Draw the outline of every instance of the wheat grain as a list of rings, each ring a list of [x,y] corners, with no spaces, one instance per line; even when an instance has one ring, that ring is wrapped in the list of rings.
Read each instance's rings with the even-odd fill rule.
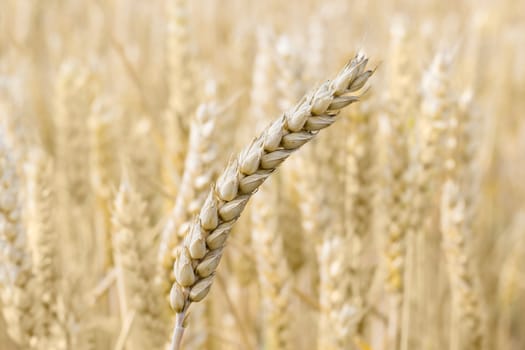
[[[450,92],[449,88],[450,80],[451,57],[446,53],[440,53],[435,56],[430,67],[424,74],[422,84],[421,118],[419,120],[417,131],[416,150],[412,165],[415,173],[414,178],[415,185],[408,200],[411,204],[410,211],[410,226],[416,236],[415,279],[417,318],[414,322],[421,328],[417,332],[437,332],[437,327],[429,328],[426,320],[431,319],[431,314],[436,311],[435,306],[425,301],[433,294],[432,287],[437,280],[431,278],[436,272],[437,263],[432,262],[428,252],[438,249],[435,239],[432,243],[430,232],[433,228],[431,212],[433,207],[429,204],[435,200],[434,191],[439,189],[439,176],[443,170],[441,166],[443,158],[442,148],[444,127],[446,119],[451,107]],[[435,335],[421,340],[427,344]]]

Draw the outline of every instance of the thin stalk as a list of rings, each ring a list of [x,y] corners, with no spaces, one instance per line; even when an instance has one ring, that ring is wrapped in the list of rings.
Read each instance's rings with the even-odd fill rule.
[[[130,332],[136,315],[135,311],[133,311],[124,319],[124,323],[122,327],[121,332],[118,338],[117,343],[115,347],[115,350],[124,350],[125,348],[126,342],[128,338]]]
[[[170,350],[179,350],[181,349],[182,339],[184,332],[185,328],[184,327],[184,320],[186,311],[182,311],[182,312],[176,314],[176,320],[173,334],[172,339],[170,346]]]

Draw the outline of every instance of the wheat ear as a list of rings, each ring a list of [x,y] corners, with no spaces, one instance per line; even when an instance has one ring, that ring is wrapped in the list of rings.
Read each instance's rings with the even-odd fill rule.
[[[175,282],[172,287],[170,298],[171,304],[177,315],[176,325],[171,349],[178,349],[183,332],[183,322],[187,311],[192,302],[198,302],[207,295],[213,281],[214,274],[222,256],[224,246],[232,226],[240,215],[251,196],[274,170],[296,150],[317,135],[318,131],[327,127],[334,123],[339,110],[358,100],[358,97],[350,94],[362,88],[372,74],[371,70],[365,70],[368,60],[363,54],[357,54],[332,81],[328,81],[304,97],[296,107],[273,122],[249,145],[238,156],[230,162],[211,190],[199,214],[180,248],[174,266]]]
[[[179,188],[178,183],[183,172],[184,158],[188,148],[188,137],[190,124],[188,115],[192,116],[197,106],[197,99],[194,93],[196,84],[194,63],[192,55],[189,19],[189,0],[165,0],[167,19],[166,43],[167,63],[169,73],[169,107],[165,114],[165,154],[163,160],[165,181],[167,185]]]
[[[56,248],[58,244],[57,235],[53,213],[54,200],[52,162],[50,158],[42,151],[35,148],[28,156],[28,161],[25,166],[25,170],[27,182],[27,229],[31,244],[33,260],[33,271],[35,278],[35,291],[39,297],[39,302],[41,306],[41,313],[38,318],[40,325],[38,329],[39,347],[52,347],[59,323],[57,315],[58,279],[56,261]]]
[[[57,80],[55,95],[56,109],[56,122],[57,136],[56,140],[57,168],[63,175],[69,197],[75,205],[84,203],[89,192],[89,167],[88,128],[85,122],[91,111],[91,107],[95,92],[94,77],[85,66],[73,61],[66,61],[61,66]]]
[[[150,249],[148,241],[138,238],[150,229],[146,213],[146,204],[138,193],[132,187],[129,180],[124,176],[116,197],[112,219],[113,223],[113,253],[118,272],[117,276],[123,308],[122,312],[125,316],[134,311],[136,328],[132,329],[130,346],[140,346],[136,348],[160,349],[164,340],[164,334],[165,328],[162,323],[162,314],[158,300],[160,296],[158,290],[152,286],[152,273],[154,269],[154,264],[148,253]]]
[[[417,328],[417,332],[434,333],[434,334],[419,340],[425,343],[433,342],[437,328],[429,326],[428,320],[435,306],[427,302],[434,281],[433,272],[429,272],[434,266],[426,252],[434,249],[429,244],[429,233],[432,229],[431,203],[434,203],[433,191],[438,189],[437,177],[443,157],[440,146],[442,142],[445,116],[450,112],[449,84],[450,58],[444,53],[438,53],[423,77],[422,101],[420,113],[418,133],[419,141],[415,163],[415,185],[412,192],[413,197],[409,199],[411,216],[410,221],[410,228],[414,233],[416,244],[415,253],[415,303],[417,310],[414,321]]]
[[[11,338],[20,345],[30,348],[35,346],[35,302],[33,293],[32,264],[25,229],[22,224],[19,181],[16,171],[16,166],[7,148],[3,143],[3,135],[0,131],[0,245],[2,249],[0,253],[0,289],[5,320],[8,327],[7,331]]]
[[[169,82],[170,90],[170,105],[174,113],[174,122],[182,126],[184,131],[187,133],[189,129],[189,120],[185,116],[194,112],[197,105],[196,95],[194,93],[196,84],[195,73],[195,64],[193,58],[191,38],[189,9],[190,1],[186,0],[166,0],[166,12],[168,16],[167,31],[167,43],[168,65],[170,72],[170,78]]]
[[[320,283],[319,292],[321,308],[318,345],[317,349],[321,350],[341,350],[353,348],[353,337],[356,332],[357,324],[361,315],[360,305],[355,304],[356,299],[352,292],[352,274],[349,272],[351,268],[348,256],[348,247],[352,247],[349,241],[343,234],[327,236],[319,249],[318,255],[320,270]],[[342,227],[337,231],[342,232]]]
[[[409,213],[407,200],[410,193],[409,180],[410,176],[408,142],[409,136],[408,129],[409,121],[415,114],[414,94],[408,93],[413,85],[413,81],[410,67],[409,54],[410,50],[408,36],[403,22],[396,22],[391,29],[392,39],[391,50],[392,69],[389,88],[388,133],[385,144],[387,172],[384,181],[384,188],[388,188],[384,195],[387,241],[385,247],[386,273],[386,287],[389,298],[388,333],[388,344],[393,349],[406,348],[408,333],[411,328],[406,326],[410,320],[408,300],[405,296],[405,279],[411,277],[407,263],[412,261],[407,256],[409,251],[408,242],[412,242],[412,237],[407,237],[410,228],[408,220]]]
[[[445,254],[449,273],[453,303],[453,315],[459,317],[453,320],[458,329],[459,339],[453,339],[451,348],[470,349],[482,349],[483,341],[482,316],[480,306],[480,296],[473,277],[471,262],[467,247],[467,238],[465,234],[465,203],[458,185],[452,180],[447,180],[443,187],[441,207],[441,229]]]

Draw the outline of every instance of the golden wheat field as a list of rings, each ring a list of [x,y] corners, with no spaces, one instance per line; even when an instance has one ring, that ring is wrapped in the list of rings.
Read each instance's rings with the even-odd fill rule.
[[[521,350],[525,349],[525,1],[289,0],[0,0],[0,350]]]

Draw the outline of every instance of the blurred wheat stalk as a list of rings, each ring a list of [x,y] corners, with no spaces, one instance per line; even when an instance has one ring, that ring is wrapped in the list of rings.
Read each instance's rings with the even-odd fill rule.
[[[0,19],[0,349],[166,349],[177,317],[176,336],[185,328],[181,349],[374,349],[521,349],[525,346],[525,235],[525,165],[525,66],[525,5],[523,1],[461,2],[356,1],[238,1],[190,0],[29,1],[1,0]],[[370,75],[364,57],[353,55],[359,47],[381,64],[373,79],[373,88],[359,104],[337,111],[353,102]],[[354,56],[353,61],[330,82],[323,83]]]

